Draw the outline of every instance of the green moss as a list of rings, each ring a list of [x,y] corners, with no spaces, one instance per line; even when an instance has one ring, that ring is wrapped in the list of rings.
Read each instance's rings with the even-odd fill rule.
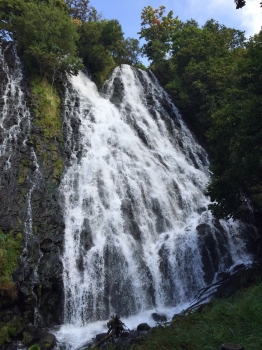
[[[53,174],[54,178],[59,179],[62,173],[63,169],[63,162],[61,158],[57,158],[54,162],[54,170]]]
[[[46,78],[41,78],[34,75],[31,80],[31,84],[33,96],[32,103],[34,107],[34,112],[36,119],[35,124],[41,128],[43,132],[46,139],[54,138],[55,137],[62,141],[62,127],[60,111],[60,99],[57,92],[57,89],[48,82]]]
[[[28,170],[32,163],[32,161],[27,159],[22,158],[21,160],[20,158],[20,162],[18,170],[18,183],[21,184],[25,181],[27,176]]]
[[[17,316],[15,316],[11,321],[4,325],[0,325],[0,347],[4,345],[7,341],[8,342],[12,341],[12,338],[15,337],[23,331],[24,325],[21,319]]]
[[[33,338],[33,336],[29,333],[24,331],[23,334],[23,338],[22,342],[24,345],[28,345],[32,342]]]
[[[28,347],[28,350],[41,350],[40,346],[37,344],[32,345],[29,349]]]
[[[21,244],[23,237],[21,233],[15,233],[11,231],[5,235],[0,228],[0,293],[4,291],[7,286],[9,286],[7,289],[10,289],[10,283],[12,283],[11,275],[17,267],[18,261],[19,256],[21,251]]]
[[[39,159],[45,169],[49,171],[48,177],[53,183],[57,183],[63,170],[63,161],[60,156],[59,145],[63,140],[60,107],[60,99],[57,92],[57,88],[51,85],[46,78],[41,78],[33,74],[31,77],[32,97],[33,96],[31,103],[33,107],[35,118],[35,122],[36,126],[40,127],[43,133],[43,137],[35,137],[34,142],[39,155]],[[21,181],[24,178],[20,175]]]

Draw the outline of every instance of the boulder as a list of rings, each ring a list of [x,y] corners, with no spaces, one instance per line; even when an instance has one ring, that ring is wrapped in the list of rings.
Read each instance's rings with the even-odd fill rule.
[[[54,348],[56,344],[56,339],[54,335],[50,333],[49,333],[45,335],[40,339],[39,344],[41,350],[50,350]]]
[[[137,331],[143,332],[146,331],[148,331],[152,328],[146,323],[142,323],[137,326]]]
[[[167,321],[167,317],[163,314],[153,313],[151,315],[154,321],[157,322],[165,322]]]
[[[107,333],[100,333],[96,335],[96,341],[98,342],[102,340],[103,338],[107,336]]]

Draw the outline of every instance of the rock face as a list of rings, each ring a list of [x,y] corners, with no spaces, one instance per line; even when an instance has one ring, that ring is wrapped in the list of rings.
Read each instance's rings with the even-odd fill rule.
[[[34,324],[38,326],[48,326],[61,322],[62,308],[62,282],[61,278],[62,266],[60,258],[62,248],[64,225],[60,208],[58,204],[58,191],[59,177],[55,174],[55,165],[54,159],[63,158],[63,144],[55,139],[45,141],[43,130],[35,125],[34,118],[30,104],[33,99],[31,95],[29,83],[26,79],[24,67],[17,55],[13,45],[9,43],[0,43],[0,121],[0,196],[1,200],[0,209],[0,228],[5,235],[11,231],[15,234],[22,233],[23,237],[20,260],[18,268],[13,275],[13,279],[18,288],[18,298],[15,302],[0,305],[0,322],[11,322],[15,316],[23,320],[19,329],[19,334],[26,330],[26,324]]]

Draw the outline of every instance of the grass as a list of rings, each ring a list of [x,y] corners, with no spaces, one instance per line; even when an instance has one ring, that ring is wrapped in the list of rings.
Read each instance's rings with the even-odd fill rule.
[[[36,117],[36,121],[35,122],[37,126],[41,127],[45,138],[48,139],[56,137],[61,140],[62,136],[62,127],[60,111],[60,99],[57,92],[56,88],[50,84],[46,78],[41,78],[37,76],[32,76],[31,82],[33,97],[34,113]]]
[[[148,336],[144,337],[143,341],[139,344],[134,344],[131,349],[134,350],[213,350],[220,350],[222,343],[235,343],[243,346],[245,350],[262,350],[262,284],[243,290],[241,290],[231,297],[227,299],[219,300],[213,300],[210,306],[204,307],[201,313],[197,311],[187,315],[186,317],[175,320],[170,326],[153,328]]]
[[[31,103],[33,107],[35,119],[34,118],[35,125],[39,127],[43,133],[43,137],[37,139],[37,148],[42,158],[42,162],[43,166],[48,168],[51,167],[53,168],[52,181],[56,183],[59,179],[63,170],[63,161],[59,153],[59,144],[62,144],[63,139],[62,126],[62,120],[60,108],[61,102],[56,87],[51,85],[51,83],[44,77],[40,77],[34,74],[31,77],[32,99]],[[24,178],[20,175],[21,181]]]

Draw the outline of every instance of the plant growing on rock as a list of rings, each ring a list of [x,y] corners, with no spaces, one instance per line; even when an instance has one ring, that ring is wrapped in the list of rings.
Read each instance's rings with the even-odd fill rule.
[[[13,282],[11,276],[17,266],[18,262],[19,255],[21,250],[21,245],[22,237],[21,233],[16,234],[11,231],[7,234],[4,234],[0,228],[0,295],[10,297],[13,301],[17,295],[17,290],[16,286]]]

